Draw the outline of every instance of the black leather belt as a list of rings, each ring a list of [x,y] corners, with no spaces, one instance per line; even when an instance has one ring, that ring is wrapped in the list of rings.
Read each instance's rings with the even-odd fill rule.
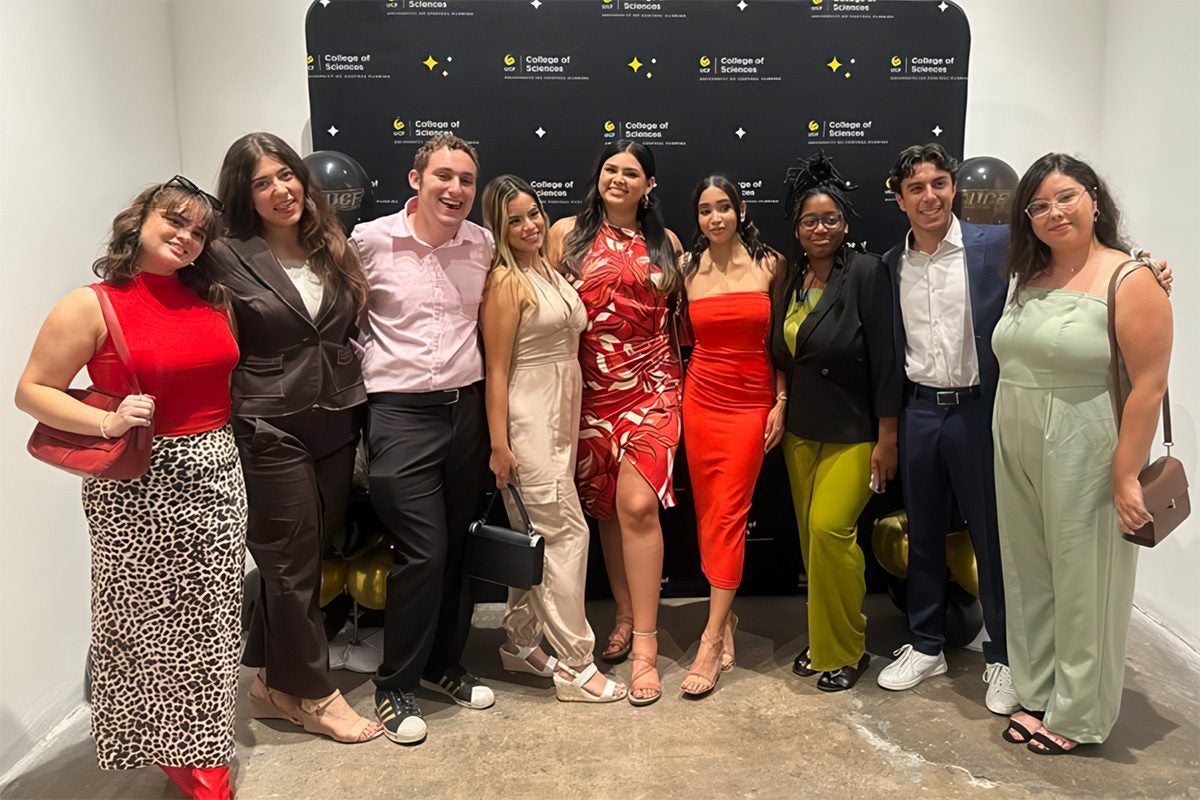
[[[400,407],[422,407],[455,405],[466,394],[477,391],[481,383],[477,383],[459,388],[427,392],[377,392],[368,394],[368,402]]]
[[[979,385],[962,388],[940,388],[914,384],[913,391],[913,397],[943,406],[952,405],[958,405],[970,399],[977,399],[981,397],[981,389]]]

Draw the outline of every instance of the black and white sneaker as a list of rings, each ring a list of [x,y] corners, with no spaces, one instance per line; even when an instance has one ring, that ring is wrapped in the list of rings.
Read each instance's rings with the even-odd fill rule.
[[[495,702],[495,697],[492,689],[485,685],[477,678],[461,667],[453,668],[437,680],[426,677],[425,681],[433,687],[448,695],[460,706],[477,710],[491,707]]]
[[[427,737],[427,726],[423,718],[414,693],[394,690],[377,689],[375,693],[375,703],[377,716],[384,727],[384,735],[393,742],[405,745],[415,745],[425,741]]]

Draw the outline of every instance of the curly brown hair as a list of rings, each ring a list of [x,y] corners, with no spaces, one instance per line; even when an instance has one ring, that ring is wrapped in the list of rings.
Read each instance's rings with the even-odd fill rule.
[[[307,252],[314,272],[332,283],[340,284],[349,294],[358,310],[365,305],[368,286],[355,252],[350,248],[337,216],[329,207],[324,193],[299,155],[280,137],[265,131],[243,135],[231,145],[224,158],[218,182],[218,195],[225,207],[224,218],[226,235],[243,240],[262,235],[261,220],[255,210],[251,186],[259,160],[265,156],[280,162],[295,174],[304,190],[304,207],[298,224],[300,241]]]
[[[168,213],[178,213],[203,220],[202,228],[205,235],[205,245],[220,233],[220,218],[206,198],[181,186],[164,184],[151,185],[140,192],[128,206],[114,217],[105,253],[93,263],[92,270],[103,282],[118,286],[128,283],[139,271],[137,263],[141,247],[141,231],[148,215],[156,210]],[[177,272],[181,281],[193,289],[206,302],[217,309],[226,309],[229,294],[223,287],[211,281],[204,272],[190,264]],[[206,248],[199,258],[205,258]]]

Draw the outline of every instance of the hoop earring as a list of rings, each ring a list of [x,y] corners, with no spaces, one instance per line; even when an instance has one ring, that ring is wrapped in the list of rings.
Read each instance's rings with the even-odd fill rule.
[[[1100,210],[1098,206],[1094,209],[1094,213],[1093,220],[1097,222],[1100,216]]]

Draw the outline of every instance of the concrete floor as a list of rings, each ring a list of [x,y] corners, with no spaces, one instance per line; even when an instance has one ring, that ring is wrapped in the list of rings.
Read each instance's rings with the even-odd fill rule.
[[[499,606],[480,606],[464,663],[496,688],[498,704],[487,712],[462,709],[430,693],[421,694],[431,736],[421,747],[403,748],[382,739],[362,745],[339,745],[279,723],[249,720],[246,706],[239,708],[237,794],[240,800],[267,798],[623,798],[698,800],[702,798],[865,798],[896,795],[941,798],[1200,798],[1200,662],[1135,611],[1121,718],[1108,742],[1073,757],[1041,758],[1000,740],[1003,722],[983,707],[982,656],[961,649],[950,653],[950,672],[903,693],[884,693],[873,680],[886,661],[878,657],[853,691],[828,696],[790,673],[791,661],[803,645],[803,597],[738,599],[737,665],[709,699],[683,702],[676,693],[693,655],[705,608],[702,602],[665,602],[660,621],[660,660],[667,694],[655,705],[637,710],[624,702],[603,706],[558,703],[545,680],[502,673],[495,652],[502,640]],[[156,769],[108,774],[96,768],[85,714],[29,768],[0,790],[3,798],[181,798],[181,794]],[[870,652],[887,654],[904,641],[904,620],[883,595],[868,597]],[[367,676],[343,672],[336,678],[354,706],[365,715],[372,709],[372,688]],[[613,613],[610,603],[595,603],[589,609],[598,631],[607,632]],[[626,662],[613,670],[627,681],[631,666]],[[252,676],[244,670],[243,691]]]

